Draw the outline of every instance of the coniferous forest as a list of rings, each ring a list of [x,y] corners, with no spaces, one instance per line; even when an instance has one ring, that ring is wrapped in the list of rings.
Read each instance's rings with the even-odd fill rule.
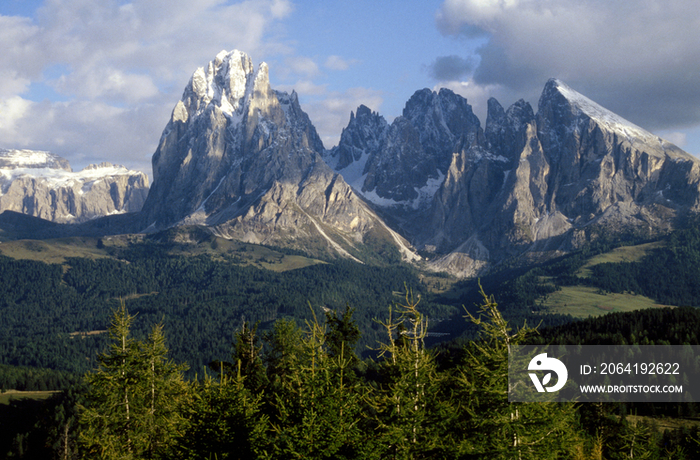
[[[0,257],[1,290],[0,305],[0,390],[55,391],[50,397],[0,400],[0,454],[8,458],[247,458],[547,459],[700,459],[699,409],[696,404],[604,403],[509,403],[507,399],[507,345],[517,343],[604,344],[698,344],[699,309],[687,307],[644,310],[573,321],[570,317],[542,314],[539,300],[563,285],[580,282],[612,293],[639,289],[662,300],[670,295],[643,285],[639,263],[650,273],[673,272],[675,297],[695,307],[693,261],[700,246],[700,234],[691,228],[673,233],[662,246],[640,261],[595,265],[586,279],[574,275],[592,253],[607,251],[607,243],[529,270],[513,270],[510,277],[483,279],[489,297],[472,282],[458,287],[465,293],[455,301],[443,295],[427,295],[421,274],[406,266],[374,267],[335,260],[277,273],[205,255],[173,255],[170,246],[154,242],[114,249],[109,259],[68,258],[62,265]],[[436,345],[435,331],[451,332]]]
[[[228,359],[211,361],[208,371],[197,379],[184,379],[187,364],[172,361],[167,348],[167,333],[162,324],[153,324],[148,336],[140,341],[132,335],[134,316],[123,305],[112,313],[108,346],[99,356],[97,367],[85,375],[84,379],[39,406],[33,401],[18,401],[2,412],[3,424],[23,422],[26,430],[3,442],[11,444],[9,457],[27,458],[371,458],[440,459],[495,458],[554,459],[699,458],[700,432],[696,424],[661,432],[655,421],[667,416],[691,419],[698,416],[694,404],[544,403],[509,403],[507,397],[508,345],[577,337],[577,330],[567,326],[545,330],[543,335],[530,327],[510,328],[493,298],[485,295],[477,313],[464,319],[478,326],[478,340],[429,349],[424,346],[426,320],[420,309],[420,300],[409,292],[387,312],[376,359],[360,359],[353,350],[361,334],[354,320],[354,309],[330,310],[299,327],[293,320],[281,319],[266,333],[247,322],[236,332]],[[646,312],[622,315],[616,321],[633,326],[611,335],[597,320],[579,328],[600,342],[631,334],[644,325],[672,319],[697,323],[699,317],[697,309],[668,309],[648,318]],[[28,410],[40,415],[23,421],[21,414]]]

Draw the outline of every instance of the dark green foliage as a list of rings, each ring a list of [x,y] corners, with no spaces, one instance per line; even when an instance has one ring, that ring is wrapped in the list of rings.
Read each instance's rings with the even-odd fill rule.
[[[411,269],[366,267],[348,261],[314,266],[279,274],[205,256],[187,257],[167,255],[165,244],[153,242],[113,251],[122,261],[73,259],[65,267],[0,258],[0,267],[7,275],[0,287],[0,350],[0,358],[23,368],[0,366],[0,380],[16,387],[64,386],[70,374],[30,369],[35,365],[77,370],[98,363],[89,357],[109,343],[107,334],[80,337],[68,333],[105,330],[120,296],[136,316],[127,326],[128,334],[112,334],[112,348],[99,360],[101,370],[88,379],[92,388],[83,404],[83,424],[79,426],[73,411],[79,399],[58,395],[65,402],[13,403],[0,416],[15,417],[17,427],[0,437],[2,452],[33,458],[62,458],[62,451],[77,454],[77,436],[80,431],[87,458],[118,444],[127,458],[579,458],[640,458],[697,458],[700,439],[697,429],[681,429],[662,435],[650,424],[632,424],[623,415],[697,416],[695,405],[584,405],[509,404],[504,386],[508,344],[519,341],[525,319],[538,318],[539,298],[567,282],[586,259],[581,253],[499,280],[491,278],[489,291],[497,292],[503,315],[493,299],[470,287],[462,300],[476,320],[474,305],[477,301],[485,321],[434,321],[436,329],[470,330],[470,339],[433,349],[426,347],[425,317],[447,319],[451,309],[427,296],[420,303],[409,295],[391,309],[396,315],[382,326],[371,321],[395,302],[391,292],[420,283]],[[697,343],[698,309],[678,308],[609,315],[554,328],[543,327],[532,341],[566,343]],[[165,349],[165,332],[178,362],[191,362],[199,379],[186,383]],[[361,361],[355,352],[379,341],[385,344],[383,356]],[[121,411],[127,392],[134,411],[127,424]],[[217,377],[202,376],[205,362],[213,362]],[[319,304],[328,307],[323,324],[315,320]],[[692,252],[675,251],[680,260],[692,260]],[[115,349],[116,336],[129,339]]]
[[[552,328],[541,328],[539,337],[533,338],[532,343],[580,344],[597,345],[620,345],[629,344],[652,345],[700,345],[700,331],[697,326],[700,322],[700,309],[685,307],[683,308],[667,308],[651,309],[629,312],[611,313],[604,316],[587,319]]]
[[[271,370],[272,392],[267,399],[270,421],[267,433],[267,439],[262,448],[273,459],[342,459],[369,458],[374,451],[371,444],[367,442],[367,433],[362,431],[365,405],[366,390],[356,378],[350,378],[351,360],[346,357],[342,344],[338,354],[331,356],[326,345],[327,326],[314,321],[308,323],[304,332],[287,325],[275,329],[271,336],[273,355],[267,360],[274,366]],[[286,353],[292,349],[296,350],[293,357]]]
[[[611,292],[632,292],[652,298],[662,304],[682,306],[700,306],[700,227],[693,226],[674,232],[666,238],[666,246],[655,250],[638,262],[614,263],[599,264],[591,268],[592,275],[588,280],[590,284]],[[663,279],[667,282],[658,282]]]
[[[425,315],[420,311],[418,299],[408,294],[390,309],[389,319],[382,323],[386,338],[376,361],[356,361],[344,349],[357,337],[351,307],[339,314],[330,310],[321,324],[313,318],[301,328],[294,321],[283,319],[262,335],[247,323],[233,334],[232,363],[219,364],[219,375],[187,383],[181,379],[182,370],[168,359],[163,327],[157,325],[146,340],[134,339],[129,332],[134,320],[123,308],[114,314],[108,351],[100,357],[100,368],[87,377],[87,393],[64,393],[44,403],[16,403],[0,413],[0,417],[15,417],[17,428],[0,439],[3,450],[27,458],[81,458],[362,459],[496,459],[663,458],[694,459],[698,453],[698,429],[681,429],[661,435],[652,422],[630,423],[623,415],[640,412],[641,406],[612,404],[509,404],[507,397],[508,346],[522,342],[535,331],[526,327],[512,330],[492,299],[483,294],[479,315],[467,315],[479,331],[479,340],[441,348],[441,366],[432,350],[425,348]],[[639,319],[639,324],[682,322],[696,309],[654,310],[648,314],[680,312],[682,316]],[[577,334],[607,330],[601,318],[575,323]],[[546,329],[540,339],[550,337],[557,332]],[[82,407],[78,424],[75,413],[76,405]],[[634,328],[619,335],[626,341]]]
[[[156,325],[146,342],[138,342],[131,337],[130,330],[133,319],[123,307],[114,313],[110,333],[110,349],[99,357],[100,367],[86,377],[88,388],[85,405],[80,409],[80,440],[86,455],[112,459],[171,458],[174,452],[177,436],[188,424],[182,414],[182,408],[189,396],[186,385],[182,378],[183,367],[174,364],[168,358],[162,326]]]
[[[12,389],[20,391],[47,391],[64,389],[68,388],[82,380],[80,376],[71,373],[42,368],[22,367],[4,365],[0,365],[0,393],[6,390]]]
[[[377,437],[377,452],[380,458],[412,459],[417,458],[444,458],[451,449],[450,439],[445,436],[452,417],[452,402],[450,396],[444,392],[444,376],[438,373],[434,358],[431,352],[425,348],[424,341],[427,331],[427,318],[418,310],[419,299],[407,292],[402,302],[398,302],[390,311],[389,319],[381,323],[387,334],[386,342],[381,346],[381,359],[378,371],[377,388],[372,392],[371,403],[375,413],[371,420]]]
[[[355,310],[348,303],[343,312],[339,314],[333,310],[327,310],[325,313],[328,329],[325,337],[325,341],[329,356],[334,358],[342,355],[349,360],[352,366],[358,363],[358,358],[354,351],[356,344],[361,336],[360,331],[352,317]]]
[[[507,458],[530,459],[565,458],[574,452],[579,436],[574,403],[509,403],[508,398],[508,360],[510,347],[522,343],[536,331],[532,328],[524,327],[513,331],[498,309],[494,297],[488,297],[481,291],[483,299],[478,318],[468,314],[470,320],[480,326],[481,340],[468,345],[462,364],[454,369],[454,395],[462,402],[458,407],[449,431],[455,440],[457,451],[469,458]]]
[[[188,459],[248,459],[257,458],[259,447],[264,441],[265,429],[267,425],[267,417],[261,413],[262,394],[251,393],[245,386],[245,378],[239,374],[221,376],[217,381],[207,376],[200,384],[193,384],[194,395],[184,412],[189,421],[189,426],[180,438],[177,450],[177,458]]]
[[[134,337],[142,339],[147,336],[151,324],[162,322],[169,332],[169,343],[173,359],[191,364],[190,378],[201,371],[212,359],[227,360],[230,352],[231,333],[241,327],[244,321],[258,325],[261,333],[269,329],[276,320],[283,318],[310,319],[309,303],[340,310],[349,302],[354,308],[353,318],[363,332],[354,350],[360,354],[377,341],[373,320],[392,302],[391,292],[402,288],[405,282],[421,285],[414,270],[405,266],[389,267],[373,267],[347,261],[337,261],[279,273],[236,264],[226,259],[215,259],[210,256],[175,256],[168,253],[172,245],[149,241],[122,248],[110,248],[117,259],[69,259],[64,266],[0,258],[0,364],[51,368],[81,374],[94,367],[97,354],[107,343],[106,331],[111,312],[123,298],[130,311],[137,314],[133,327]],[[453,308],[426,301],[426,310],[432,317],[446,317]]]

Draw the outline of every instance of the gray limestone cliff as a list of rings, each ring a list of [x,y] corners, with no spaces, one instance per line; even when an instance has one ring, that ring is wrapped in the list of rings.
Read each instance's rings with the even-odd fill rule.
[[[154,181],[143,209],[150,230],[155,230],[180,225],[205,225],[221,236],[248,242],[282,245],[319,253],[329,253],[359,260],[369,241],[385,240],[406,258],[414,257],[404,239],[388,228],[342,178],[322,160],[323,145],[308,117],[301,109],[296,93],[288,94],[270,88],[267,65],[263,63],[255,70],[249,56],[239,51],[221,52],[205,67],[196,70],[174,110],[152,158]]]
[[[482,129],[466,100],[451,92],[420,90],[409,100],[403,114],[389,127],[374,131],[354,118],[342,134],[356,146],[365,145],[364,137],[370,137],[375,148],[351,162],[334,162],[349,142],[326,152],[325,157],[341,174],[350,173],[355,190],[363,195],[417,247],[433,253],[430,267],[463,276],[475,276],[505,260],[536,260],[567,252],[605,234],[633,233],[650,236],[670,230],[676,217],[700,210],[700,161],[673,145],[614,114],[554,78],[546,83],[535,114],[529,103],[520,100],[506,110],[494,99],[489,100],[486,126]],[[359,162],[364,161],[362,174],[358,176]]]
[[[65,159],[49,152],[25,150],[0,150],[0,211],[13,211],[59,223],[79,223],[103,216],[140,211],[148,192],[148,177],[142,172],[129,170],[122,166],[105,163],[98,165],[90,165],[81,171],[73,172]]]

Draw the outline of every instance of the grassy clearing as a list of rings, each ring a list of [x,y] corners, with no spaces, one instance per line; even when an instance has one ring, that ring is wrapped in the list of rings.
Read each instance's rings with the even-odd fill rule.
[[[580,277],[586,278],[590,276],[590,267],[603,263],[611,263],[634,262],[638,261],[655,249],[666,246],[664,241],[657,241],[633,246],[625,246],[617,248],[607,253],[597,255],[592,258],[582,267],[578,271],[576,275]]]
[[[325,262],[315,259],[298,255],[287,255],[266,247],[252,244],[242,243],[221,238],[216,238],[215,243],[210,243],[206,245],[202,245],[204,250],[214,255],[224,255],[233,256],[237,264],[244,265],[249,265],[277,272],[282,272],[305,267]]]
[[[448,298],[460,299],[463,295],[463,290],[456,290],[455,288],[461,280],[457,278],[432,274],[428,273],[418,274],[420,280],[424,283],[429,292],[443,295]]]
[[[60,392],[58,391],[24,391],[8,390],[8,391],[0,393],[0,405],[9,405],[12,401],[25,399],[40,400],[44,400],[49,398],[55,394]]]
[[[98,248],[98,238],[75,237],[73,238],[64,238],[48,240],[21,240],[6,242],[0,244],[0,254],[16,259],[34,260],[52,264],[64,264],[67,258],[74,257],[88,258],[92,259],[110,257],[105,248]]]
[[[612,312],[623,312],[651,308],[660,308],[669,306],[659,304],[649,298],[637,295],[613,293],[603,294],[597,288],[585,286],[565,286],[560,290],[548,295],[543,304],[550,313],[569,314],[578,318],[585,318],[591,316],[598,316]]]
[[[67,258],[75,257],[92,259],[113,257],[109,252],[111,248],[143,243],[143,235],[122,235],[102,238],[77,237],[43,240],[19,240],[0,243],[0,254],[16,259],[33,260],[51,264],[65,264]],[[316,259],[295,255],[286,255],[262,246],[232,241],[217,237],[210,240],[198,242],[193,241],[174,245],[169,254],[182,256],[208,254],[216,259],[232,261],[237,264],[246,266],[250,265],[278,272],[297,269],[324,262]]]

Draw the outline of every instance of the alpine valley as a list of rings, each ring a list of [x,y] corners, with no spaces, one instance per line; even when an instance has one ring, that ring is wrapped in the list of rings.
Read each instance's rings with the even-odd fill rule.
[[[700,161],[672,144],[610,112],[556,79],[546,82],[536,111],[522,99],[506,109],[493,98],[488,101],[488,115],[483,127],[464,98],[447,89],[417,91],[406,104],[403,114],[390,123],[364,105],[351,114],[338,146],[326,151],[309,117],[302,111],[296,94],[272,90],[265,62],[254,68],[251,58],[241,51],[221,52],[205,67],[195,71],[164,130],[153,158],[153,182],[141,211],[51,230],[51,234],[151,233],[177,226],[204,226],[215,235],[244,242],[292,248],[316,256],[345,258],[366,263],[402,259],[428,269],[465,277],[478,276],[505,262],[525,264],[545,260],[587,245],[604,235],[627,234],[649,237],[669,232],[677,220],[700,209]],[[83,184],[67,191],[43,190],[55,207],[25,205],[36,196],[37,185],[12,186],[15,202],[24,204],[3,207],[59,222],[78,221],[95,215],[134,210],[146,183],[133,177],[107,187],[114,205],[94,205],[90,193],[82,194],[82,204],[58,205],[90,188]]]
[[[267,64],[256,67],[246,53],[221,51],[206,67],[197,68],[171,113],[152,158],[152,186],[144,174],[106,163],[72,172],[66,160],[45,151],[0,150],[0,314],[0,427],[0,458],[538,458],[700,458],[700,406],[693,402],[649,403],[647,398],[621,403],[510,404],[507,399],[508,350],[513,343],[577,345],[678,345],[692,369],[692,346],[699,342],[700,290],[700,159],[610,112],[555,78],[546,82],[536,110],[522,99],[507,108],[491,98],[484,126],[464,98],[447,89],[417,91],[392,123],[362,104],[351,114],[337,146],[327,150],[296,96],[270,88]],[[670,381],[695,388],[688,374]]]

